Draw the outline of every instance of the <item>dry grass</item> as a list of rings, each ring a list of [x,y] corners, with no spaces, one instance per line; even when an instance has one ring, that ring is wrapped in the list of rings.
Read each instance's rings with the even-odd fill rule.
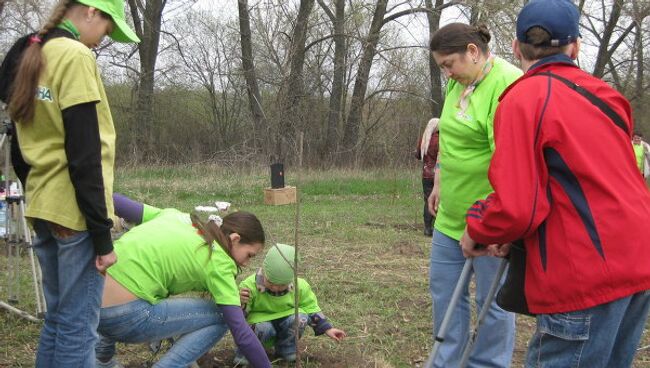
[[[431,303],[428,290],[428,259],[430,240],[420,234],[421,189],[418,170],[390,170],[357,172],[346,170],[301,172],[299,181],[296,174],[287,169],[287,184],[297,186],[301,192],[299,244],[302,260],[300,274],[311,283],[319,299],[319,304],[335,325],[346,330],[350,338],[339,344],[308,332],[301,344],[304,367],[412,367],[421,365],[431,349]],[[230,200],[234,207],[256,213],[262,221],[272,241],[294,243],[294,206],[266,206],[262,204],[263,188],[269,185],[268,168],[254,167],[239,169],[198,166],[188,167],[160,167],[119,170],[116,179],[116,190],[156,206],[169,206],[188,211],[195,205],[209,203],[215,200]],[[34,351],[38,335],[38,326],[0,311],[0,367],[33,367]],[[142,345],[119,345],[119,358],[130,367],[144,367],[158,359]],[[233,342],[226,337],[201,362],[201,367],[231,367]],[[517,338],[513,367],[521,367],[528,339],[534,330],[534,319],[520,316],[517,323]],[[635,367],[650,367],[650,349],[646,348],[637,355]],[[249,275],[262,259],[258,259],[241,276]],[[645,333],[641,346],[650,345],[650,338]],[[0,299],[4,299],[4,289],[0,285]]]

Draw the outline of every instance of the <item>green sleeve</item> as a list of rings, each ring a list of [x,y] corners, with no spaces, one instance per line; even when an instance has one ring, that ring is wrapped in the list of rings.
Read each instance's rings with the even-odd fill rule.
[[[147,204],[143,204],[143,210],[142,221],[143,223],[151,220],[158,216],[162,211],[162,209],[151,206]]]
[[[321,311],[321,310],[318,304],[316,296],[312,290],[309,284],[304,280],[300,279],[299,282],[300,303],[299,306],[301,310],[308,314],[316,313]]]
[[[239,289],[235,279],[237,272],[236,264],[229,257],[218,245],[213,250],[212,256],[208,265],[206,265],[207,270],[206,281],[208,290],[211,294],[217,304],[240,306],[240,302]]]
[[[250,295],[248,303],[246,305],[245,311],[250,313],[251,308],[254,303],[259,291],[258,291],[256,283],[256,274],[254,273],[239,283],[239,290],[246,288],[250,290]]]

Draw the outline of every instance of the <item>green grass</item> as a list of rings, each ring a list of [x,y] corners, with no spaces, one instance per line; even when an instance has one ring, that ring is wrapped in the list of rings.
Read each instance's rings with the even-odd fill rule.
[[[325,337],[314,337],[310,330],[301,341],[304,367],[413,367],[425,360],[431,347],[431,303],[428,290],[428,257],[430,240],[421,235],[421,187],[418,169],[359,171],[338,170],[297,172],[288,168],[286,183],[298,187],[301,201],[298,240],[302,260],[300,274],[311,283],[319,299],[319,304],[335,325],[348,333],[348,339],[338,345]],[[268,241],[295,243],[295,205],[269,206],[263,204],[263,190],[270,182],[268,168],[252,167],[242,169],[195,165],[183,167],[122,168],[116,173],[115,190],[155,206],[175,207],[187,211],[200,204],[208,204],[216,200],[230,201],[235,209],[247,210],[258,215],[265,227]],[[0,367],[33,367],[34,351],[38,336],[38,325],[17,319],[12,315],[0,311]],[[157,359],[141,345],[118,345],[120,359],[132,367],[140,367]],[[534,328],[534,320],[519,317],[517,343],[513,366],[520,367],[525,352],[526,342]],[[230,366],[233,342],[228,337],[212,350],[209,362],[203,362],[202,366]],[[650,367],[650,352],[646,349],[637,356],[635,367]],[[259,256],[242,276],[249,275],[262,260]],[[0,299],[5,299],[3,282],[0,288]],[[650,344],[647,333],[641,346]]]

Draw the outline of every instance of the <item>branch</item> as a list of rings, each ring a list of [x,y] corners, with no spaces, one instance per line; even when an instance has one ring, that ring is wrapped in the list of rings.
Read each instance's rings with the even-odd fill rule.
[[[449,2],[433,9],[424,8],[418,7],[420,8],[414,8],[405,10],[394,14],[383,19],[382,26],[391,21],[403,16],[418,13],[433,13],[441,11],[449,7],[461,4],[463,2],[459,0],[453,0]]]

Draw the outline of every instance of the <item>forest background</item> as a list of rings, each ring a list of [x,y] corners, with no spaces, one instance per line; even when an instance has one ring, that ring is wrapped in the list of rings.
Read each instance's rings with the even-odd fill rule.
[[[415,143],[427,120],[440,114],[446,82],[426,49],[431,32],[452,21],[487,24],[493,34],[492,52],[513,62],[511,47],[517,12],[526,1],[500,0],[408,0],[404,1],[308,0],[211,1],[207,0],[127,0],[126,12],[142,42],[137,45],[112,44],[108,38],[96,51],[118,132],[118,164],[168,164],[209,163],[233,165],[244,162],[265,164],[277,161],[309,168],[398,166],[411,159]],[[638,130],[650,135],[648,57],[650,0],[580,0],[583,52],[579,61],[581,67],[612,84],[632,102]],[[0,0],[0,59],[16,38],[38,28],[54,5],[52,0]]]

